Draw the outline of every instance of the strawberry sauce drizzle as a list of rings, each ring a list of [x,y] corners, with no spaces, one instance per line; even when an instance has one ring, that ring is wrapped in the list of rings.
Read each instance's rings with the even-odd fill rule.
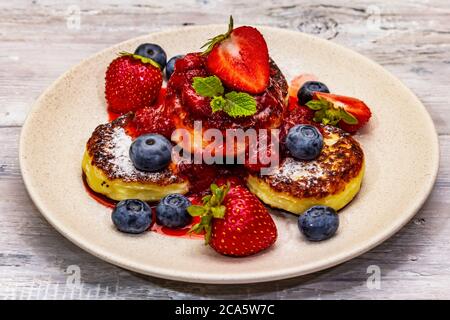
[[[191,227],[200,221],[200,217],[193,217],[191,223],[186,227],[177,229],[173,229],[162,226],[155,223],[156,217],[155,210],[157,203],[153,202],[147,202],[150,206],[152,210],[152,221],[154,221],[148,231],[156,232],[157,233],[175,237],[180,237],[192,239],[204,239],[204,233],[198,234],[193,233],[189,234]],[[90,197],[100,204],[110,209],[114,209],[116,205],[119,201],[113,200],[103,195],[92,190],[87,183],[85,174],[83,172],[82,176],[82,180],[86,191]],[[200,203],[199,196],[188,196],[192,203],[196,204]]]

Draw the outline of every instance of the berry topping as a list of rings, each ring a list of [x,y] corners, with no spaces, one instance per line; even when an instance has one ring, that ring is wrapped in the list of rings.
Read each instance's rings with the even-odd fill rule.
[[[165,71],[166,79],[169,80],[171,76],[174,71],[175,67],[175,62],[179,59],[184,57],[184,55],[177,55],[169,59],[165,68]]]
[[[171,154],[172,146],[171,142],[161,135],[157,134],[146,134],[140,136],[134,140],[130,147],[130,152],[129,150],[130,157],[135,167],[139,170],[152,172],[160,170],[168,166],[171,160]]]
[[[308,102],[313,99],[313,96],[315,92],[321,92],[328,93],[330,92],[328,88],[324,83],[317,81],[307,81],[302,85],[297,94],[297,96],[299,104],[304,106]]]
[[[152,217],[151,210],[150,206],[146,203],[140,200],[133,199],[129,199],[118,202],[112,213],[112,220],[114,224],[118,230],[127,233],[138,234],[143,232],[147,230],[150,226],[152,222]]]
[[[112,111],[121,114],[131,111],[135,111],[139,109],[152,104],[157,98],[162,85],[162,74],[157,63],[150,59],[141,56],[124,53],[121,53],[121,56],[112,61],[106,72],[105,81],[105,95],[108,107]]]
[[[330,207],[324,206],[313,206],[299,216],[298,221],[298,226],[300,230],[305,236],[308,240],[313,241],[320,241],[328,239],[334,235],[337,230],[339,226],[339,219],[338,215],[334,209]]]
[[[200,116],[207,116],[211,115],[212,110],[210,104],[210,99],[206,97],[200,95],[196,93],[195,89],[190,84],[186,82],[183,86],[181,93],[181,101],[188,109],[193,115]]]
[[[188,208],[188,212],[193,216],[201,216],[200,222],[192,227],[192,232],[199,233],[206,231],[205,238],[206,243],[219,253],[224,255],[240,257],[255,254],[270,247],[276,240],[277,236],[277,230],[275,224],[267,210],[261,202],[245,187],[240,184],[229,184],[220,186],[213,184],[211,186],[211,194],[203,197],[203,205],[193,205]]]
[[[306,104],[309,108],[315,111],[314,118],[313,120],[320,123],[337,126],[350,133],[354,133],[365,125],[369,120],[371,116],[371,112],[368,106],[362,101],[355,98],[319,92],[314,92],[314,99],[310,101]]]
[[[201,164],[197,164],[185,162],[180,162],[177,166],[178,173],[179,175],[187,178],[190,184],[189,192],[195,193],[199,193],[207,190],[218,174],[218,170],[217,166],[211,165]]]
[[[187,54],[182,58],[176,60],[175,65],[175,69],[179,72],[181,73],[190,70],[199,69],[203,69],[205,65],[204,64],[204,57],[199,53],[190,53],[188,54]]]
[[[155,133],[160,134],[169,139],[170,139],[174,129],[174,125],[171,117],[166,115],[165,109],[161,106],[157,107],[152,106],[141,109],[136,112],[133,120],[136,130],[138,136],[144,134],[151,133]]]
[[[323,137],[319,130],[315,127],[311,125],[296,125],[289,130],[286,140],[286,146],[292,156],[300,160],[313,160],[319,156],[323,146]]]
[[[165,51],[159,45],[150,43],[145,43],[140,45],[136,48],[136,49],[134,53],[141,56],[151,59],[158,63],[160,65],[161,71],[166,65],[166,61],[167,57]]]
[[[186,226],[191,222],[192,218],[186,210],[191,204],[188,198],[180,194],[170,194],[163,198],[159,203],[156,208],[156,217],[157,223],[166,227],[171,228],[181,228]]]
[[[244,26],[233,29],[233,21],[231,16],[227,33],[219,35],[213,38],[206,44],[207,48],[204,53],[207,57],[206,65],[209,71],[220,78],[227,87],[233,90],[241,91],[255,94],[262,93],[267,87],[269,83],[269,57],[267,45],[262,35],[257,29],[248,26]]]

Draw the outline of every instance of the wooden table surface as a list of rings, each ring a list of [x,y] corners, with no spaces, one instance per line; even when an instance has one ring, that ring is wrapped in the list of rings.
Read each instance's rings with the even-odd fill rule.
[[[448,0],[384,1],[379,0],[361,1],[337,0],[330,1],[252,0],[228,1],[201,0],[129,1],[83,1],[1,0],[0,5],[0,290],[0,299],[23,298],[133,298],[137,299],[270,298],[278,299],[409,298],[450,298],[450,106],[450,4]],[[431,114],[439,134],[441,151],[441,165],[436,184],[428,201],[412,221],[392,238],[368,253],[332,269],[302,277],[269,283],[246,285],[213,285],[189,284],[141,276],[103,262],[78,248],[49,226],[30,200],[22,181],[18,160],[18,144],[21,127],[28,111],[38,95],[61,74],[82,59],[106,47],[133,37],[175,26],[226,22],[230,13],[241,24],[261,24],[302,31],[345,45],[375,60],[394,74],[416,93]],[[380,286],[370,285],[373,270],[380,270]]]

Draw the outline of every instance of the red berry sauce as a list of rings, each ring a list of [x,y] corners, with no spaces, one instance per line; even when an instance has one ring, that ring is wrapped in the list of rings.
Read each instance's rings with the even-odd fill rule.
[[[205,63],[206,58],[198,53],[190,53],[183,58],[176,61],[175,70],[171,77],[167,86],[167,93],[165,103],[166,108],[172,113],[172,117],[177,119],[175,123],[184,127],[192,127],[193,121],[197,120],[201,120],[204,129],[211,128],[215,128],[223,130],[230,128],[263,128],[276,127],[280,124],[282,115],[285,109],[284,98],[287,93],[287,84],[281,73],[275,65],[271,62],[271,72],[269,86],[262,94],[257,95],[253,95],[257,103],[257,112],[251,116],[236,118],[231,117],[221,111],[211,113],[210,100],[212,99],[199,96],[192,87],[193,77],[205,77],[211,75],[207,69]]]

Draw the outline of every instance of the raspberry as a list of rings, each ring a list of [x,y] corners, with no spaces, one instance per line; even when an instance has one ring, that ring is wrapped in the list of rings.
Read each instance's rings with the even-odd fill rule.
[[[162,135],[169,139],[171,138],[172,133],[175,128],[171,117],[167,116],[163,106],[157,107],[146,107],[139,110],[135,113],[134,122],[136,129],[137,135],[141,135],[147,133],[157,133]]]
[[[218,171],[217,166],[211,165],[180,162],[178,165],[178,170],[179,174],[185,176],[189,181],[191,185],[190,190],[191,193],[198,193],[203,191],[208,190],[211,184],[216,178]]]
[[[192,114],[199,116],[209,116],[211,113],[210,98],[205,97],[198,95],[190,83],[185,83],[182,89],[181,97],[183,105],[184,105],[189,109]]]

